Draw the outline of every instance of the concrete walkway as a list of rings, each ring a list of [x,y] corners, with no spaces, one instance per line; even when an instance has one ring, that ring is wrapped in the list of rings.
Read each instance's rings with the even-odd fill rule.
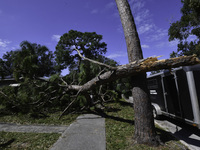
[[[106,150],[106,146],[105,127],[105,119],[97,115],[91,114],[86,114],[79,116],[75,122],[70,125],[67,129],[62,135],[56,143],[55,143],[51,149],[52,150]]]
[[[59,133],[63,134],[61,136],[56,143],[52,146],[51,150],[106,150],[106,146],[105,127],[105,119],[100,116],[92,114],[86,114],[79,116],[74,123],[73,123],[69,126],[57,126],[37,125],[20,125],[8,123],[0,123],[0,131],[11,132],[25,132],[44,133]]]
[[[68,126],[58,126],[36,125],[21,125],[6,123],[0,123],[0,131],[11,132],[27,132],[42,133],[62,133],[66,130]]]
[[[186,127],[182,126],[182,127],[176,124],[174,124],[170,122],[167,120],[155,120],[155,123],[159,125],[159,126],[163,128],[167,131],[172,133],[172,135],[176,137],[178,139],[191,150],[199,150],[200,148],[200,131],[196,131],[196,132],[191,130],[190,128],[188,129],[186,125]]]

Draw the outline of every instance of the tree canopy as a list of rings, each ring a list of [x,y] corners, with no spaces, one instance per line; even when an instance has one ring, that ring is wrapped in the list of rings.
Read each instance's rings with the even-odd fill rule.
[[[55,67],[54,57],[52,52],[45,46],[41,46],[40,44],[32,43],[31,43],[27,41],[23,41],[20,45],[20,49],[18,49],[15,51],[10,51],[3,55],[3,59],[0,60],[0,62],[1,76],[14,75],[15,78],[18,79],[21,77],[25,77],[32,78],[39,77],[48,76],[56,72],[54,67]]]
[[[56,107],[66,107],[74,98],[76,92],[72,91],[66,91],[62,84],[66,83],[79,85],[83,84],[95,77],[100,73],[103,73],[108,70],[98,64],[94,64],[81,58],[74,50],[75,47],[80,51],[82,55],[87,56],[100,62],[114,66],[118,65],[117,62],[102,55],[106,53],[106,44],[103,42],[101,42],[103,36],[98,35],[94,32],[91,33],[87,32],[83,33],[76,31],[70,30],[69,34],[65,34],[60,39],[65,41],[68,45],[59,41],[63,44],[58,44],[55,54],[58,64],[58,66],[60,62],[68,64],[63,66],[63,68],[70,66],[70,72],[67,76],[62,77],[58,74],[51,75],[56,72],[59,67],[55,65],[53,53],[46,47],[35,43],[31,43],[27,41],[23,41],[20,45],[20,49],[13,51],[7,52],[4,56],[0,61],[1,69],[4,70],[5,64],[9,62],[9,68],[8,69],[12,75],[13,73],[16,80],[23,76],[25,80],[21,81],[21,83],[17,90],[12,89],[12,87],[7,87],[3,88],[2,93],[4,93],[1,98],[2,100],[9,110],[14,111],[34,112],[36,109],[38,113],[39,112],[43,111],[42,107],[45,107],[46,111],[48,106],[52,106],[52,104]],[[116,82],[113,83],[105,84],[90,91],[83,94],[78,95],[77,98],[80,102],[75,105],[76,110],[80,110],[77,108],[82,108],[84,105],[89,106],[94,105],[100,99],[105,99],[112,95],[112,90],[116,88]],[[65,57],[60,57],[59,52],[64,53],[69,56],[67,60]],[[48,76],[50,75],[52,76],[48,79],[37,78],[39,77]],[[91,99],[89,95],[93,95],[93,104],[90,100],[85,99]],[[98,96],[99,92],[102,95]],[[75,110],[73,108],[69,110]]]
[[[182,16],[180,20],[173,23],[171,25],[168,31],[169,39],[169,41],[178,40],[179,40],[177,51],[178,52],[172,52],[170,56],[173,57],[175,57],[185,55],[189,55],[196,54],[199,58],[200,56],[200,1],[198,0],[181,0],[182,4],[183,2],[183,6],[181,9]]]
[[[4,78],[8,76],[11,77],[13,74],[14,65],[13,67],[14,63],[14,59],[17,53],[17,51],[9,51],[11,52],[6,52],[3,56],[3,60],[1,57],[0,60],[0,74],[1,78]]]
[[[40,44],[32,43],[31,43],[27,41],[23,41],[20,45],[21,48],[18,52],[15,58],[14,63],[14,76],[17,78],[22,76],[23,77],[27,77],[32,78],[39,77],[48,76],[56,72],[54,68],[55,64],[53,61],[53,53],[45,46],[41,46]]]
[[[102,38],[102,35],[99,35],[94,32],[81,32],[74,30],[70,30],[69,32],[62,35],[56,47],[56,52],[55,50],[56,58],[56,62],[58,63],[59,67],[60,70],[64,69],[68,67],[70,68],[68,69],[72,69],[79,66],[80,66],[81,60],[81,58],[76,54],[78,53],[74,53],[74,48],[78,49],[81,53],[84,56],[92,59],[96,59],[96,57],[100,54],[105,54],[107,51],[107,45],[105,42],[101,42]]]
[[[7,108],[12,112],[30,113],[34,115],[44,115],[50,111],[64,109],[64,110],[60,117],[67,113],[82,111],[93,106],[104,106],[103,104],[108,101],[120,99],[117,96],[121,95],[121,90],[125,93],[127,92],[125,88],[130,86],[127,80],[120,80],[120,79],[135,75],[139,75],[147,71],[157,70],[163,68],[167,68],[176,67],[182,65],[189,65],[199,63],[195,56],[191,56],[171,59],[167,60],[157,61],[157,58],[148,58],[132,62],[126,65],[119,65],[114,61],[100,54],[106,52],[106,47],[97,53],[93,52],[90,58],[96,58],[92,60],[82,56],[87,56],[80,50],[77,49],[81,47],[75,45],[75,49],[78,53],[71,51],[72,56],[77,56],[77,61],[82,60],[79,66],[72,69],[68,75],[62,78],[58,73],[53,75],[48,79],[50,80],[38,78],[38,77],[50,75],[51,73],[55,72],[54,68],[53,55],[46,47],[33,43],[23,41],[20,46],[21,48],[13,52],[8,53],[3,61],[11,60],[14,72],[15,78],[23,77],[28,80],[23,80],[18,88],[14,87],[6,86],[0,89],[0,94],[1,104]],[[89,68],[91,75],[88,82],[84,79],[88,77],[88,68]],[[70,52],[63,51],[65,54]],[[126,82],[125,84],[121,84],[121,82]],[[93,42],[88,44],[93,45]],[[72,46],[70,50],[74,49]],[[77,74],[77,68],[79,71]],[[103,45],[106,46],[105,42]],[[68,62],[69,66],[70,62]]]

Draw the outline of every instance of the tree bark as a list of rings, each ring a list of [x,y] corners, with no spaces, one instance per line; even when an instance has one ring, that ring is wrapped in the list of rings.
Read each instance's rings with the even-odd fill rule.
[[[127,47],[128,57],[129,63],[134,61],[136,60],[143,59],[143,55],[141,47],[140,41],[136,27],[134,20],[129,4],[127,0],[115,0],[116,2],[120,17],[124,32]]]
[[[146,84],[146,80],[143,79],[147,77],[146,76],[145,74],[140,74],[142,75],[137,76],[134,79],[134,85],[137,85],[133,88],[132,92],[134,101],[134,106],[133,104],[134,109],[134,113],[135,113],[134,117],[135,125],[134,135],[135,137],[135,141],[140,144],[157,145],[158,145],[158,143],[156,135],[153,117],[152,113],[152,109],[151,104],[149,99],[148,90]]]
[[[137,143],[142,143],[146,144],[155,145],[156,143],[156,134],[155,130],[153,117],[152,113],[151,102],[148,94],[146,82],[146,73],[142,73],[135,77],[134,77],[132,82],[133,84],[133,91],[132,89],[133,100],[135,119],[135,134],[134,132],[135,139]],[[129,4],[127,0],[116,0],[116,2],[120,16],[122,25],[123,27],[127,48],[129,63],[135,61],[142,59],[143,59],[143,55],[139,38],[134,20]]]

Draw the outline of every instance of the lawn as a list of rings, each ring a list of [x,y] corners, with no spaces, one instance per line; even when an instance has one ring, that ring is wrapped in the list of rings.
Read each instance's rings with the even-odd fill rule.
[[[44,150],[48,150],[58,139],[60,135],[61,134],[53,133],[26,133],[4,132],[0,132],[0,149],[9,150]]]
[[[45,114],[48,116],[46,117],[34,117],[29,114],[19,114],[21,113],[16,114],[8,112],[1,106],[0,107],[0,122],[9,123],[25,124],[27,125],[31,124],[35,124],[52,125],[68,125],[74,121],[78,116],[78,114],[73,114],[65,115],[60,119],[58,119],[60,115],[63,112],[59,111],[52,113]]]
[[[166,150],[183,150],[188,148],[183,145],[169,133],[165,131],[158,127],[156,127],[157,134],[159,135],[164,145],[160,145],[159,147],[151,147],[144,145],[135,144],[133,139],[134,127],[134,112],[132,107],[130,103],[128,103],[123,100],[118,100],[120,101],[107,103],[104,111],[94,112],[106,117],[106,144],[107,150]],[[58,134],[47,134],[25,133],[14,133],[0,132],[0,146],[7,144],[8,149],[46,149],[51,146],[57,140],[60,135]],[[43,118],[33,118],[28,114],[24,115],[20,114],[6,114],[5,112],[0,114],[0,122],[6,122],[22,124],[35,124],[58,125],[68,125],[74,121],[79,114],[71,114],[63,116],[59,121],[58,118],[61,112],[59,112],[48,114],[49,117]]]
[[[50,148],[58,139],[61,134],[55,133],[26,133],[6,132],[0,132],[0,150],[4,149],[7,150],[45,150]],[[49,113],[46,115],[49,117],[34,117],[29,114],[17,114],[11,113],[5,110],[4,106],[0,106],[0,122],[7,123],[13,123],[27,125],[35,124],[50,125],[68,125],[70,124],[77,118],[78,114],[74,114],[64,115],[60,120],[58,119],[61,112]]]
[[[106,134],[107,150],[183,150],[188,148],[183,145],[169,133],[158,127],[156,127],[157,134],[161,137],[160,138],[164,145],[161,145],[157,147],[151,147],[144,145],[135,144],[134,141],[133,137],[134,131],[134,112],[132,107],[131,104],[126,102],[122,100],[121,100],[116,103],[110,103],[106,105],[109,109],[105,110],[104,114],[106,118]]]

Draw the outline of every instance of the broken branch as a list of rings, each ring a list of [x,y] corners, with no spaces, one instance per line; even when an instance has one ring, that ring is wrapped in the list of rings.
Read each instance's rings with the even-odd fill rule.
[[[96,61],[85,57],[82,55],[81,54],[79,50],[75,48],[75,49],[78,53],[79,56],[85,60],[89,61],[95,64],[99,64],[98,65],[106,67],[112,70],[116,70],[117,68],[118,67],[113,67],[109,65]]]
[[[175,58],[165,59],[161,60],[157,60],[157,57],[151,57],[133,62],[125,65],[118,66],[115,71],[108,71],[94,78],[83,85],[66,85],[67,90],[79,91],[84,92],[92,89],[105,83],[111,82],[115,80],[123,77],[124,78],[125,77],[137,75],[144,72],[152,71],[156,70],[173,68],[181,66],[185,66],[189,65],[200,64],[200,62],[198,58],[194,55],[192,56],[183,56]]]

